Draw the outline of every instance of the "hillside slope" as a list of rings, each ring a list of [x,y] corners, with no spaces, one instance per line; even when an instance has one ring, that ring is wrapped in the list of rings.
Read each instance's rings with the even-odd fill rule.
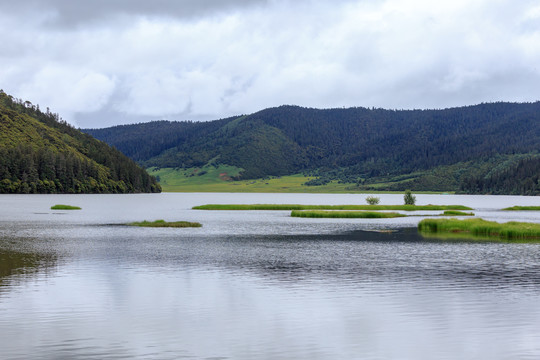
[[[505,164],[500,164],[491,168],[490,170],[480,175],[474,175],[465,177],[461,185],[461,191],[469,193],[485,193],[501,195],[503,194],[518,195],[540,195],[540,156],[527,156],[527,157]]]
[[[496,103],[441,110],[391,110],[358,108],[322,110],[288,106],[266,109],[250,115],[198,124],[176,123],[183,136],[167,143],[153,140],[153,134],[163,132],[171,123],[151,123],[142,137],[127,141],[126,134],[142,128],[142,124],[86,131],[97,138],[105,140],[126,154],[141,153],[152,147],[150,156],[135,158],[142,164],[159,168],[170,167],[184,168],[202,166],[211,161],[244,169],[239,178],[245,179],[308,172],[321,178],[336,179],[352,183],[360,181],[369,183],[370,179],[430,171],[458,164],[469,164],[462,172],[447,190],[457,190],[466,176],[483,177],[475,168],[499,155],[536,154],[540,148],[540,102],[523,104],[509,103]]]
[[[75,129],[59,120],[58,114],[44,113],[30,103],[16,100],[0,90],[0,193],[118,193],[141,192],[160,192],[159,184],[133,161],[117,150]]]

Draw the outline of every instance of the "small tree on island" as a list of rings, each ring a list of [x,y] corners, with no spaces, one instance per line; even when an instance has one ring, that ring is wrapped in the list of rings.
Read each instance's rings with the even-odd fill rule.
[[[416,197],[413,195],[412,194],[410,190],[406,190],[404,196],[404,201],[405,205],[415,205],[416,201]]]
[[[370,205],[375,205],[379,204],[381,198],[373,196],[369,196],[366,198],[366,202]]]

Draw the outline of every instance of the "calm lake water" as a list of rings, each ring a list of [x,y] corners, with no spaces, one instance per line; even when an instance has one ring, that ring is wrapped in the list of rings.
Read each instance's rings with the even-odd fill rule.
[[[366,204],[364,195],[250,194],[161,194],[127,195],[0,195],[0,359],[425,359],[540,359],[540,244],[504,243],[423,239],[414,228],[423,216],[391,219],[309,219],[289,217],[289,211],[191,211],[191,206],[212,203]],[[417,204],[461,204],[473,207],[477,216],[501,222],[515,220],[540,223],[540,212],[503,212],[498,209],[514,205],[540,205],[539,197],[430,195],[417,195]],[[126,222],[157,219],[199,221],[203,228],[177,229],[132,228],[120,225]],[[403,195],[380,195],[381,204],[402,204]],[[82,211],[51,211],[53,204],[79,205]],[[421,212],[427,216],[439,212]]]

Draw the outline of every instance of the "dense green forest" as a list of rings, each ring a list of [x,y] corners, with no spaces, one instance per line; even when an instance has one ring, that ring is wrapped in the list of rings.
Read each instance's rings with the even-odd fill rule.
[[[466,177],[461,184],[461,191],[468,193],[510,194],[513,195],[540,195],[540,156],[529,156],[518,161],[501,167],[495,167],[491,169],[483,174],[474,175]]]
[[[246,179],[302,173],[318,176],[307,185],[315,185],[333,180],[357,184],[359,189],[370,189],[374,182],[389,182],[378,190],[402,190],[407,187],[421,190],[458,191],[480,193],[524,193],[522,183],[535,182],[533,178],[511,180],[520,173],[516,168],[535,166],[536,175],[540,172],[537,162],[519,162],[524,157],[536,158],[540,146],[540,103],[505,103],[501,102],[441,110],[392,110],[359,108],[337,109],[316,109],[288,106],[266,109],[253,114],[202,123],[180,122],[157,122],[84,131],[113,145],[145,166],[183,168],[202,166],[210,162],[230,165],[244,169],[239,178]],[[491,179],[494,175],[490,170],[498,167],[501,180],[507,172],[511,178],[507,181]],[[528,193],[536,192],[533,187]]]
[[[113,193],[158,192],[162,189],[154,178],[119,151],[70,126],[55,113],[51,113],[48,108],[44,113],[35,105],[15,99],[0,90],[0,193]]]

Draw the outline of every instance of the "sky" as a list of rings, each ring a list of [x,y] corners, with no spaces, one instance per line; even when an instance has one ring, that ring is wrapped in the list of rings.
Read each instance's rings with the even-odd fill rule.
[[[0,89],[16,97],[50,109],[78,128],[96,128],[162,119],[203,121],[256,112],[265,108],[287,104],[316,108],[371,107],[394,109],[436,109],[498,101],[529,102],[540,100],[540,2],[533,0],[165,0],[0,0]]]

